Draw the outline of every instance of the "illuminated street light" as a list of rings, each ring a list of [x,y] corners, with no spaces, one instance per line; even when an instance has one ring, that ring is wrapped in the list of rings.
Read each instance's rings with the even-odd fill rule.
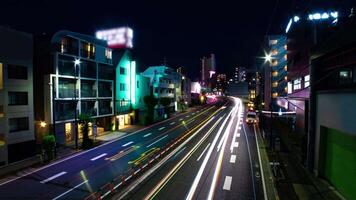
[[[265,62],[269,62],[269,64],[272,60],[272,58],[271,54],[269,54],[265,53],[265,58],[264,56]]]
[[[74,64],[76,65],[74,66],[80,65],[81,62],[80,59],[75,59]]]
[[[47,124],[45,123],[47,122],[41,121],[40,123],[40,127],[45,128]]]

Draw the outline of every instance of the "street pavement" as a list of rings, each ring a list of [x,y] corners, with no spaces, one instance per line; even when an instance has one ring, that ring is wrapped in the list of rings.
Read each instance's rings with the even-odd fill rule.
[[[256,127],[246,124],[244,119],[245,115],[244,112],[245,108],[240,99],[236,98],[231,98],[230,102],[221,108],[202,128],[198,130],[194,138],[188,143],[179,147],[175,154],[170,157],[167,162],[145,179],[138,179],[135,187],[129,187],[114,197],[118,199],[264,199],[266,194],[264,188],[255,135]]]
[[[29,174],[24,175],[0,184],[0,199],[83,199],[94,192],[98,191],[100,187],[111,181],[115,177],[122,175],[130,169],[130,162],[138,158],[144,153],[148,151],[164,147],[169,142],[174,140],[191,129],[199,125],[203,121],[208,118],[221,107],[213,105],[200,108],[191,112],[176,116],[163,122],[133,133],[121,138],[92,149],[61,160],[39,169]]]

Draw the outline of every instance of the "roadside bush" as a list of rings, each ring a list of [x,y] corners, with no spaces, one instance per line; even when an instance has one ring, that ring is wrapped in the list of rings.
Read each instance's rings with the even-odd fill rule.
[[[45,161],[49,161],[53,159],[54,159],[54,155],[55,147],[56,144],[54,135],[48,135],[50,134],[46,135],[45,135],[42,140],[42,146],[44,153],[46,157],[44,159]]]

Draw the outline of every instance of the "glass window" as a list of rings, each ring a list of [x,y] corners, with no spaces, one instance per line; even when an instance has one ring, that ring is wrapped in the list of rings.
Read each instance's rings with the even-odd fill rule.
[[[297,78],[299,79],[295,79],[293,82],[293,90],[297,90],[301,89],[301,78]]]
[[[126,69],[122,67],[120,67],[120,74],[125,75],[126,73]]]
[[[278,40],[271,40],[269,41],[270,45],[274,45],[278,43]]]
[[[290,94],[292,93],[292,83],[290,82],[288,82],[287,89],[287,93]]]
[[[339,73],[339,83],[342,84],[348,84],[352,83],[352,70],[350,69],[342,69],[344,70],[340,70]]]
[[[15,132],[29,130],[29,121],[28,117],[23,117],[19,118],[13,118],[9,119],[9,132]]]
[[[27,80],[27,67],[16,65],[8,65],[8,78],[11,79],[20,79]]]
[[[139,88],[139,81],[137,81],[137,88]]]
[[[8,104],[9,106],[16,105],[28,105],[28,93],[26,92],[8,92]]]
[[[106,49],[105,51],[105,55],[107,59],[112,59],[112,50],[110,49]]]
[[[310,85],[310,75],[306,75],[304,78],[304,88],[311,86]]]

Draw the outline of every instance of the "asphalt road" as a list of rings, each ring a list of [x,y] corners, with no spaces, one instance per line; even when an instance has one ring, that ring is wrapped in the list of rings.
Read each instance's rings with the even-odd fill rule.
[[[139,180],[136,187],[130,188],[114,197],[120,199],[227,199],[263,199],[264,195],[254,129],[254,125],[247,125],[245,122],[245,110],[244,106],[239,99],[234,98],[208,121],[202,129],[198,130],[196,136],[188,143],[180,148],[175,154],[171,156],[167,162],[145,179]]]
[[[81,199],[85,198],[93,192],[97,191],[100,187],[109,182],[115,177],[117,177],[126,172],[130,169],[131,162],[141,157],[143,152],[153,151],[157,148],[161,148],[171,141],[179,137],[188,131],[198,126],[215,112],[219,111],[221,106],[206,106],[178,116],[129,135],[122,138],[105,144],[93,149],[51,164],[32,173],[4,183],[0,184],[0,199]]]

